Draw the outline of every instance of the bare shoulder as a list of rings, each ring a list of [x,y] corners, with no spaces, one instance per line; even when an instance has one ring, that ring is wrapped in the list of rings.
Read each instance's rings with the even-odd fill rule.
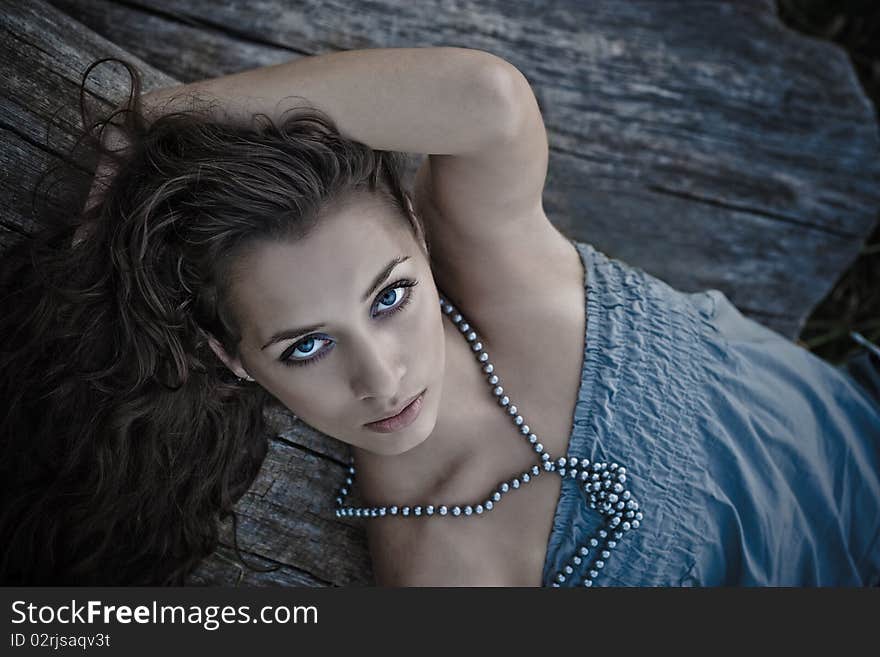
[[[463,587],[512,586],[500,567],[494,566],[489,554],[483,554],[445,523],[410,521],[395,519],[395,523],[379,530],[379,522],[367,527],[375,577],[377,585],[387,587]]]

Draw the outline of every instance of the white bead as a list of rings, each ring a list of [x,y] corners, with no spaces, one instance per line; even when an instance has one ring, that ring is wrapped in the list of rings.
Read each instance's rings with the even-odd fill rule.
[[[468,342],[472,342],[476,340],[477,336],[475,332],[471,331],[471,332],[467,334],[466,338]]]
[[[457,324],[462,320],[462,318],[461,314],[457,313],[451,317],[451,318],[454,323]]]
[[[501,396],[504,390],[502,386],[496,386],[493,391],[494,396]]]
[[[484,505],[487,510],[492,510],[494,506],[494,504],[492,500],[487,500]]]
[[[530,428],[528,424],[523,424],[520,428],[520,432],[525,435],[529,433],[530,432]]]
[[[446,515],[448,512],[447,506],[443,505],[439,507],[439,514],[442,515]]]
[[[536,434],[532,433],[529,436],[529,442],[533,444],[537,442],[537,438]]]
[[[514,421],[517,426],[521,425],[524,421],[524,419],[521,415],[517,415],[514,419]]]
[[[452,510],[453,515],[457,516],[461,514],[461,509],[459,506],[455,506]]]
[[[478,342],[473,343],[471,347],[473,351],[477,352],[481,351],[483,347],[482,343],[478,341]]]
[[[501,492],[505,492],[504,493],[508,492],[509,488],[509,485],[505,482],[503,482],[500,487]]]
[[[468,323],[464,322],[459,325],[459,329],[464,333],[465,333],[470,329],[470,325]]]
[[[488,360],[489,356],[484,350],[477,359],[481,362],[485,362]]]
[[[491,374],[494,370],[494,366],[490,363],[488,364],[487,364],[483,367],[483,371],[488,374]]]

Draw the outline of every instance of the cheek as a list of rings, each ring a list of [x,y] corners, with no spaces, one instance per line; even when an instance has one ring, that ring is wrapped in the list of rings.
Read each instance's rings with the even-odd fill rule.
[[[280,381],[276,396],[298,418],[317,429],[326,428],[338,414],[340,400],[336,397],[338,388],[329,385],[323,381],[323,376],[315,376],[310,379],[307,385],[293,385],[286,381]]]

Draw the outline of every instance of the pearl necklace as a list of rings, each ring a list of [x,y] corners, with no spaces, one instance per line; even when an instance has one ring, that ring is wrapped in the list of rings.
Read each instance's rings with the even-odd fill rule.
[[[461,517],[481,514],[492,510],[505,494],[528,483],[543,471],[554,472],[561,477],[569,477],[583,482],[583,489],[589,498],[589,506],[605,516],[604,527],[578,548],[562,569],[556,575],[552,587],[559,587],[588,558],[581,584],[587,587],[593,586],[594,580],[624,533],[639,526],[643,516],[636,501],[625,487],[626,469],[616,463],[590,462],[588,458],[562,457],[555,461],[542,445],[504,391],[494,367],[477,336],[455,307],[441,296],[440,303],[442,310],[466,337],[499,404],[506,409],[514,424],[541,457],[541,462],[508,481],[501,482],[497,488],[487,499],[463,506],[453,505],[346,507],[343,503],[354,481],[355,471],[353,455],[349,457],[348,474],[336,500],[336,516],[373,517],[391,515],[414,517],[435,515]]]

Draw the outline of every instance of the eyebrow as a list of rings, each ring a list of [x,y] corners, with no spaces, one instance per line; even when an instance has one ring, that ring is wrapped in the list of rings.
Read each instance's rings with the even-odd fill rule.
[[[392,260],[377,275],[369,288],[364,294],[361,301],[364,302],[389,278],[392,272],[397,265],[409,259],[411,256],[398,256]],[[320,329],[325,328],[324,324],[321,323],[297,328],[284,329],[275,333],[266,344],[261,347],[261,351],[278,342]]]

